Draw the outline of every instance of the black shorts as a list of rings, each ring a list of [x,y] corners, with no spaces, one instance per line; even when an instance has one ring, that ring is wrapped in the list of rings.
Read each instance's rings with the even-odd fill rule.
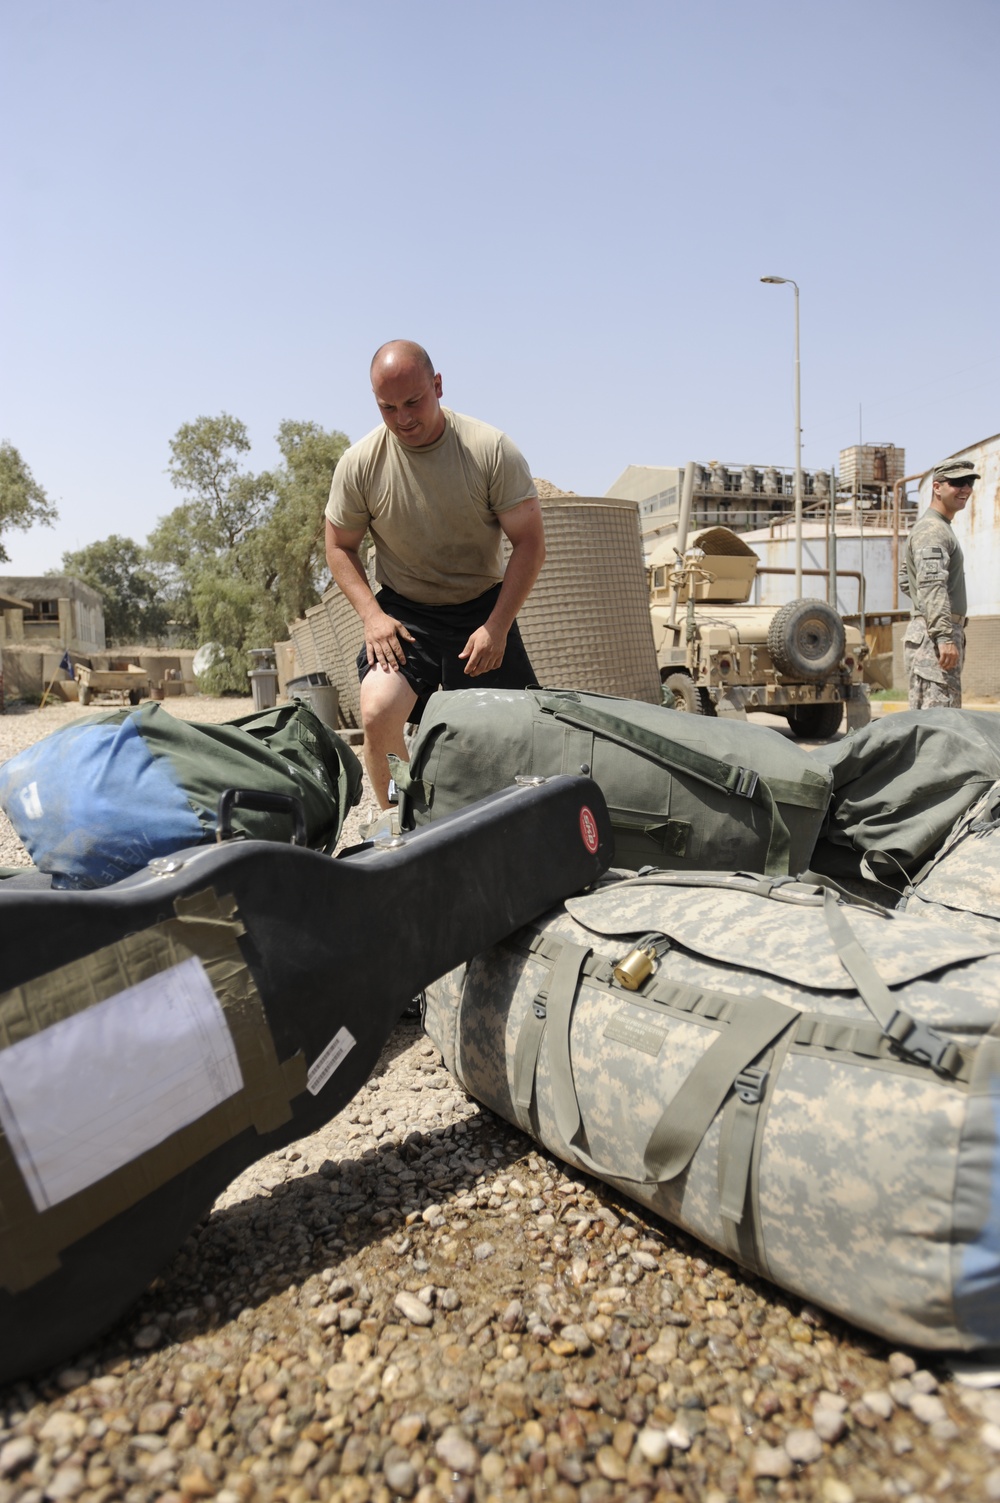
[[[488,620],[502,587],[498,584],[481,596],[459,604],[429,605],[410,601],[384,586],[376,595],[377,604],[387,614],[401,622],[414,636],[415,642],[400,641],[407,660],[399,670],[420,700],[439,689],[494,688],[521,689],[536,685],[537,681],[524,648],[517,623],[513,623],[507,637],[503,661],[498,669],[472,677],[465,674],[465,662],[457,656],[464,648],[470,635]],[[370,669],[367,657],[367,646],[363,646],[357,656],[359,681],[363,680]]]

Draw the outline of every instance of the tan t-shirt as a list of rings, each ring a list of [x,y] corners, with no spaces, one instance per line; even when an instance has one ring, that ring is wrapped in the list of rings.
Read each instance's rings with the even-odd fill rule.
[[[441,438],[424,448],[407,448],[383,424],[347,449],[336,466],[325,515],[334,526],[350,531],[370,529],[376,548],[376,579],[408,599],[427,604],[461,603],[477,598],[503,578],[500,514],[537,495],[528,465],[515,444],[497,428],[442,407],[446,426]]]

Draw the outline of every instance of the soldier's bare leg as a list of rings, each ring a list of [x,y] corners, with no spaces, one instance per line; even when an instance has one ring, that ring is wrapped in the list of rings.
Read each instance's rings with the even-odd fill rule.
[[[406,721],[417,700],[416,694],[402,673],[376,668],[366,674],[360,687],[360,707],[365,736],[363,752],[364,761],[372,789],[382,810],[390,807],[388,798],[389,768],[386,758],[390,753],[408,761],[404,738]]]

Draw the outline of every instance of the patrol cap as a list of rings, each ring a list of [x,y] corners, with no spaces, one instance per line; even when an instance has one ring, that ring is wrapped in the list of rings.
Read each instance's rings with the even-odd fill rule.
[[[967,460],[955,460],[943,464],[935,468],[933,472],[933,479],[955,482],[961,480],[975,481],[980,478],[971,461]]]

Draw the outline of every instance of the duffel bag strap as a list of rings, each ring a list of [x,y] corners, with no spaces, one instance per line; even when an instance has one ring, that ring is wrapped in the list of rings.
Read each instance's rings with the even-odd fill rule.
[[[902,1055],[912,1062],[929,1066],[939,1073],[954,1077],[961,1073],[965,1057],[958,1045],[933,1028],[916,1020],[898,1008],[884,980],[857,938],[834,893],[827,889],[824,895],[824,914],[841,963],[853,981],[862,999],[880,1026],[885,1037],[891,1041]]]
[[[671,1180],[687,1168],[706,1131],[740,1076],[801,1014],[795,1009],[762,996],[757,996],[725,1025],[666,1107],[651,1135],[643,1155],[644,1177],[635,1180],[595,1161],[583,1144],[585,1136],[573,1074],[570,1040],[572,1017],[580,982],[590,952],[589,948],[566,942],[557,957],[544,996],[541,992],[521,1028],[515,1053],[513,1094],[519,1125],[528,1132],[542,1032],[546,1035],[555,1127],[581,1166],[621,1183],[656,1184]]]
[[[764,996],[755,996],[731,1018],[682,1084],[663,1113],[648,1142],[644,1157],[647,1184],[670,1180],[687,1168],[703,1137],[730,1091],[738,1086],[739,1078],[776,1039],[799,1019],[799,1011]]]
[[[770,874],[787,873],[790,851],[790,835],[778,809],[770,787],[754,770],[717,759],[695,749],[670,742],[663,736],[581,702],[574,703],[563,696],[531,691],[541,709],[558,720],[578,728],[591,730],[606,740],[640,754],[668,770],[682,773],[733,796],[746,797],[766,810],[771,824],[765,871]],[[814,807],[824,807],[828,796],[824,788],[824,798]]]

